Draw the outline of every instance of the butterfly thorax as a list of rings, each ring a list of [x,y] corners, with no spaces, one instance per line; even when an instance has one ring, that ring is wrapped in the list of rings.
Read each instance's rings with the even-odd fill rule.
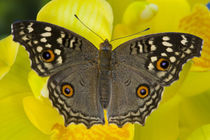
[[[99,91],[101,105],[105,108],[108,106],[111,92],[111,84],[112,80],[111,73],[111,61],[112,47],[108,40],[105,40],[104,42],[100,44],[99,57],[98,61],[99,69],[99,78],[98,76],[99,81],[98,84],[99,82],[98,88],[99,86]]]

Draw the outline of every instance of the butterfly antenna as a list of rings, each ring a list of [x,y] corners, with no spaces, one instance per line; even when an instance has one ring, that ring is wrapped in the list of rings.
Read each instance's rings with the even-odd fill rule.
[[[95,32],[81,21],[77,15],[75,14],[74,16],[87,28],[96,35],[104,41],[106,41],[104,39]]]
[[[150,29],[151,28],[148,28],[144,30],[133,34],[122,37],[116,38],[110,41],[110,42],[121,39],[125,38],[138,34],[146,31]]]

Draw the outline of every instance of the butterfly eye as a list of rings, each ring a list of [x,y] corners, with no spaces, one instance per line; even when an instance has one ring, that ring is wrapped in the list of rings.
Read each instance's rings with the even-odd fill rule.
[[[167,59],[163,58],[161,58],[157,61],[156,66],[156,68],[161,71],[164,71],[168,69],[170,65],[170,63]]]
[[[63,94],[68,97],[72,97],[73,95],[73,91],[74,93],[73,87],[69,84],[64,84],[62,87],[62,94]]]
[[[48,49],[50,50],[45,50],[42,54],[42,59],[46,62],[50,62],[54,61],[55,57],[55,56],[52,50]]]
[[[149,88],[145,85],[140,85],[137,89],[137,96],[141,98],[146,98],[144,97],[148,96],[149,92]]]

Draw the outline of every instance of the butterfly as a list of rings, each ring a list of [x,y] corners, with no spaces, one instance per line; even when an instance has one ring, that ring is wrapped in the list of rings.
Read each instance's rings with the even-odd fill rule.
[[[153,109],[157,108],[161,98],[164,87],[172,84],[178,77],[184,63],[195,56],[199,57],[201,53],[203,39],[196,36],[186,33],[170,32],[153,34],[140,37],[130,40],[118,46],[116,49],[112,50],[112,46],[107,39],[100,44],[99,51],[90,41],[75,33],[59,26],[44,22],[34,21],[19,21],[12,24],[12,30],[13,40],[24,46],[29,53],[32,69],[36,71],[41,77],[49,76],[47,87],[49,91],[49,98],[52,102],[53,106],[58,109],[59,113],[64,116],[65,127],[72,123],[83,123],[88,129],[95,124],[105,124],[103,109],[107,110],[108,123],[115,123],[118,127],[122,127],[126,122],[135,123],[139,123],[144,125],[146,117],[150,114]]]

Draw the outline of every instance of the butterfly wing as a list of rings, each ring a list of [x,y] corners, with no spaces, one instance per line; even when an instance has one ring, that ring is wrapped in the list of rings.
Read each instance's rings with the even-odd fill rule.
[[[112,92],[111,99],[108,111],[109,121],[111,123],[115,123],[119,126],[121,126],[127,122],[138,122],[144,124],[146,118],[154,108],[156,108],[161,98],[161,94],[164,86],[168,86],[177,79],[184,63],[191,58],[195,56],[200,56],[201,49],[202,45],[202,40],[198,37],[189,34],[181,33],[175,33],[164,33],[149,35],[134,39],[122,44],[113,51],[113,72],[112,70],[113,79]]]
[[[19,43],[24,46],[29,53],[30,58],[32,62],[32,68],[41,76],[46,76],[54,74],[59,71],[70,66],[78,63],[82,63],[85,61],[92,61],[97,62],[96,58],[98,53],[97,49],[94,45],[84,38],[77,34],[66,29],[49,23],[34,21],[20,21],[12,24],[12,30],[13,40]]]
[[[82,123],[89,127],[90,127],[94,124],[104,124],[103,111],[99,103],[98,94],[96,90],[97,84],[97,75],[98,71],[97,66],[97,59],[98,51],[93,44],[84,38],[64,28],[51,24],[43,22],[33,21],[20,21],[12,24],[12,32],[14,41],[18,42],[24,46],[29,53],[30,58],[32,62],[32,68],[41,76],[51,76],[48,81],[49,97],[54,105],[64,117],[66,126],[71,123]]]
[[[65,126],[69,125],[71,123],[82,123],[86,125],[89,129],[93,124],[104,124],[104,119],[103,110],[100,104],[97,89],[97,77],[98,73],[97,69],[97,65],[89,63],[85,63],[87,64],[79,64],[61,71],[51,77],[50,78],[48,82],[48,88],[50,93],[49,96],[53,104],[59,111],[64,117],[65,121]]]

